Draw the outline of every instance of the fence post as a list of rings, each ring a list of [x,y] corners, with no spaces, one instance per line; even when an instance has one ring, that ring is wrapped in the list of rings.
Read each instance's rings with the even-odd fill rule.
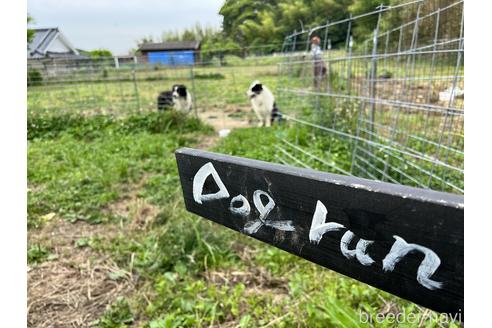
[[[348,51],[348,55],[347,74],[347,86],[346,84],[347,95],[351,94],[350,93],[350,89],[351,83],[350,84],[351,78],[351,62],[352,54],[353,38],[351,34],[352,20],[351,21],[352,16],[350,13],[350,18],[347,32],[346,43],[346,51]]]
[[[197,90],[195,86],[194,75],[194,65],[191,65],[190,68],[190,76],[192,84],[193,93],[192,94],[192,104],[196,118],[198,118],[197,101],[196,102],[197,97],[196,92],[197,94]]]
[[[454,70],[451,93],[446,107],[444,120],[439,136],[439,140],[438,142],[440,146],[444,141],[445,135],[445,131],[450,131],[453,123],[453,118],[452,111],[454,104],[455,96],[455,90],[457,86],[459,76],[459,72],[463,57],[464,51],[464,40],[463,36],[464,32],[464,7],[461,13],[460,29],[459,40],[459,45],[457,50],[456,59],[456,64]],[[440,158],[445,147],[439,147],[436,151],[434,156],[437,158]],[[430,177],[434,177],[435,166],[435,162],[432,167]],[[446,145],[450,143],[450,138],[451,134],[448,133]],[[446,151],[446,163],[447,161],[447,157],[448,151]],[[430,185],[430,178],[429,183]]]
[[[351,168],[350,172],[353,176],[357,174],[354,174],[356,158],[359,143],[358,138],[360,137],[361,127],[363,121],[362,119],[364,115],[366,108],[366,100],[361,100],[360,103],[357,115],[357,119],[356,138],[353,139],[352,159],[351,164]],[[361,83],[359,93],[367,97],[369,87],[368,82],[368,66],[367,61],[368,60],[364,59],[364,63],[365,67],[364,67],[363,71],[365,75],[365,80]],[[368,43],[367,39],[364,43],[364,58],[367,58],[368,54]]]
[[[116,57],[113,57],[116,70],[117,69],[119,69],[119,62],[118,57],[114,56]]]
[[[135,64],[132,70],[132,77],[134,88],[135,95],[137,108],[137,111],[140,111],[141,108],[140,107],[139,93],[137,85],[136,77]]]
[[[293,43],[292,50],[295,54],[296,47],[296,43],[297,35],[296,36],[297,31],[295,29],[294,32],[294,38]]]
[[[374,132],[375,112],[375,102],[373,101],[376,96],[376,86],[377,64],[377,52],[379,32],[381,18],[383,9],[384,9],[384,5],[382,3],[378,8],[379,10],[377,22],[373,37],[373,46],[371,58],[371,69],[369,77],[370,81],[370,93],[369,95],[371,100],[370,121],[370,131],[371,133],[370,140],[372,140]]]

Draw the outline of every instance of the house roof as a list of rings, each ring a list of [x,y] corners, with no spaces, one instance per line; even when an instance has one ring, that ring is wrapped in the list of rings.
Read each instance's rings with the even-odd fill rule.
[[[75,49],[57,27],[53,28],[39,28],[33,29],[35,33],[32,41],[28,44],[27,49],[27,58],[31,59],[49,57],[60,57],[79,56],[79,52]],[[67,52],[52,52],[49,50],[50,46],[57,38],[70,50]]]
[[[198,50],[200,46],[200,41],[168,41],[170,42],[152,43],[145,43],[140,45],[139,50],[142,51],[147,51],[170,50]]]

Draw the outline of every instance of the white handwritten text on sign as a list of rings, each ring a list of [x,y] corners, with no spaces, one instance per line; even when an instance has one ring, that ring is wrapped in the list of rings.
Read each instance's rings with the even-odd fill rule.
[[[417,271],[417,281],[426,288],[432,290],[443,288],[443,283],[430,279],[439,267],[441,262],[439,256],[432,250],[421,245],[409,243],[399,236],[393,235],[395,241],[390,250],[382,261],[382,267],[385,272],[393,271],[397,263],[401,261],[406,255],[412,252],[419,252],[423,254],[424,258]],[[199,169],[193,179],[193,198],[195,202],[201,205],[205,202],[230,198],[229,192],[211,162],[207,162]],[[247,234],[255,234],[261,227],[265,226],[284,231],[296,231],[291,220],[271,220],[267,217],[276,205],[274,200],[266,191],[256,190],[253,194],[253,203],[259,214],[258,218],[247,222],[242,230]],[[309,236],[310,243],[319,244],[323,236],[327,233],[346,229],[344,225],[336,222],[326,222],[327,210],[324,204],[318,200],[313,216]],[[343,256],[349,259],[355,258],[364,266],[372,266],[375,262],[368,253],[367,248],[375,241],[360,239],[353,251],[347,247],[356,236],[353,232],[347,229],[340,241],[340,250]],[[231,199],[229,209],[233,213],[246,218],[251,214],[251,206],[245,195],[240,194]],[[204,183],[210,175],[219,189],[216,193],[203,194]],[[268,201],[265,205],[260,196],[265,197]]]

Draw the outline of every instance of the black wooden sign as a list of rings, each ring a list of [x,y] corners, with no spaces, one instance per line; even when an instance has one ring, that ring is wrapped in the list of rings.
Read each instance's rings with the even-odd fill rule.
[[[464,201],[462,196],[304,169],[212,153],[193,149],[183,148],[175,152],[187,210],[335,271],[429,308],[440,312],[463,316]]]

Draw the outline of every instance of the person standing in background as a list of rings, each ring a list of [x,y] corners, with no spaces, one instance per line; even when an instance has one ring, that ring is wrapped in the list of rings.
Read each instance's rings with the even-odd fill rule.
[[[319,90],[322,81],[326,74],[326,67],[324,62],[322,58],[322,52],[320,46],[320,38],[317,36],[313,36],[311,39],[311,52],[313,60],[313,82],[315,90]]]

